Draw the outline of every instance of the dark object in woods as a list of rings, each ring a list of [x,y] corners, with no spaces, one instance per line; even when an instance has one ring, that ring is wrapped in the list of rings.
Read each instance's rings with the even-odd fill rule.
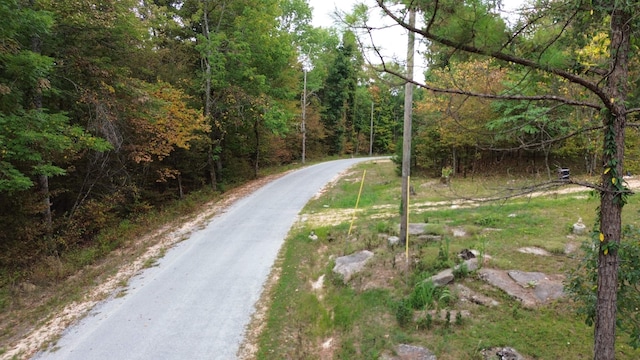
[[[559,168],[558,170],[558,174],[559,180],[568,181],[570,180],[570,169],[568,168]]]

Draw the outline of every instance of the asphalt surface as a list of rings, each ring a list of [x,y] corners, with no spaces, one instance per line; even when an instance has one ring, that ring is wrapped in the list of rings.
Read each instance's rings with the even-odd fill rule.
[[[156,266],[145,270],[130,280],[125,296],[114,297],[97,305],[84,319],[67,329],[52,351],[37,353],[34,359],[167,359],[235,359],[244,334],[281,245],[304,205],[335,176],[357,163],[369,159],[347,159],[322,163],[298,170],[267,184],[250,195],[237,201],[223,213],[213,218],[205,228],[194,233],[187,239],[169,250]]]

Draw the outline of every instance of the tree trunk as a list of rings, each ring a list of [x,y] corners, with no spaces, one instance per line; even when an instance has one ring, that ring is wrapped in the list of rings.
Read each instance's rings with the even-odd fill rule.
[[[43,219],[45,223],[46,235],[49,238],[52,234],[52,219],[51,202],[49,185],[48,176],[44,174],[38,174],[38,183],[43,199]],[[31,100],[31,105],[33,109],[39,112],[42,111],[43,105],[42,89],[37,87],[32,89]],[[42,42],[39,36],[35,35],[31,37],[31,49],[35,54],[41,54]],[[30,0],[29,3],[31,7],[35,6],[35,0]]]
[[[600,223],[601,241],[598,259],[598,283],[594,340],[594,360],[615,360],[616,319],[617,305],[618,273],[619,268],[617,246],[612,246],[620,243],[622,226],[621,219],[625,193],[621,193],[623,168],[626,118],[626,100],[628,92],[628,61],[630,46],[630,28],[631,16],[627,11],[615,9],[611,16],[611,65],[610,74],[607,80],[607,89],[611,101],[607,105],[609,112],[603,119],[605,138],[603,152],[603,189],[601,194],[600,215]]]
[[[254,174],[254,179],[258,178],[259,167],[260,147],[259,121],[256,119],[254,123],[255,146],[254,159],[254,170],[253,168]]]

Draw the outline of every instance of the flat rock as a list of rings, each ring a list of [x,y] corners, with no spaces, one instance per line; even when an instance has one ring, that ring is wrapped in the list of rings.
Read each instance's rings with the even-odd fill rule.
[[[502,290],[510,296],[520,301],[524,307],[531,308],[535,307],[537,304],[537,299],[531,292],[519,285],[510,277],[506,271],[494,269],[484,268],[479,270],[479,274],[481,278],[490,284]]]
[[[563,284],[564,276],[560,275],[548,275],[538,272],[525,272],[517,270],[506,271],[494,269],[485,269],[479,270],[480,277],[492,285],[499,288],[511,296],[521,301],[524,307],[530,308],[564,296],[564,289]]]
[[[555,281],[547,279],[537,284],[534,289],[534,294],[539,301],[544,303],[553,300],[563,297],[565,295],[564,291],[564,287],[561,281]]]
[[[450,231],[452,231],[452,235],[455,237],[463,237],[467,236],[467,233],[464,228],[454,228]]]
[[[395,349],[396,355],[392,355],[384,354],[381,357],[382,360],[437,360],[436,356],[429,350],[425,348],[418,346],[403,344],[399,344]]]
[[[417,238],[418,239],[422,241],[431,242],[437,242],[442,240],[442,236],[438,235],[433,235],[421,234],[423,235],[418,235]]]
[[[426,225],[426,223],[410,223],[408,229],[409,236],[410,235],[414,235],[412,236],[420,235],[424,234]]]
[[[350,280],[353,275],[361,271],[364,267],[367,262],[374,256],[373,252],[366,250],[364,250],[350,255],[337,258],[335,265],[333,269],[333,272],[341,275],[344,281],[347,282]]]
[[[524,247],[517,250],[519,251],[519,252],[527,254],[531,254],[541,256],[550,256],[551,254],[547,251],[543,249],[535,247]]]
[[[511,270],[507,272],[510,277],[519,285],[523,287],[529,287],[534,286],[546,278],[546,274],[539,272],[525,272],[517,270]]]
[[[480,305],[490,307],[494,307],[500,305],[499,302],[489,297],[482,294],[476,292],[465,286],[461,284],[456,284],[455,288],[461,300],[466,301]]]

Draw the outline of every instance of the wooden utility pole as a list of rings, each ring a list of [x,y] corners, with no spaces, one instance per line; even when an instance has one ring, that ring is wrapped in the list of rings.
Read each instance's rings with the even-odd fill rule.
[[[374,113],[374,104],[372,100],[371,106],[371,110],[370,127],[370,141],[369,156],[372,156],[373,154],[373,133],[374,131],[373,127]]]
[[[406,244],[408,231],[408,224],[409,208],[408,203],[411,153],[412,118],[413,86],[411,82],[407,81],[405,85],[404,114],[402,165],[402,192],[401,205],[400,238],[401,243]],[[412,31],[408,31],[407,62],[407,79],[413,80],[414,64],[414,49],[415,35]],[[415,27],[416,15],[415,9],[411,8],[409,12],[409,24],[412,28]]]
[[[306,64],[303,64],[304,78],[303,92],[302,109],[302,122],[301,126],[302,138],[302,151],[301,160],[302,164],[305,164],[306,150],[306,117],[307,95],[307,69]]]

